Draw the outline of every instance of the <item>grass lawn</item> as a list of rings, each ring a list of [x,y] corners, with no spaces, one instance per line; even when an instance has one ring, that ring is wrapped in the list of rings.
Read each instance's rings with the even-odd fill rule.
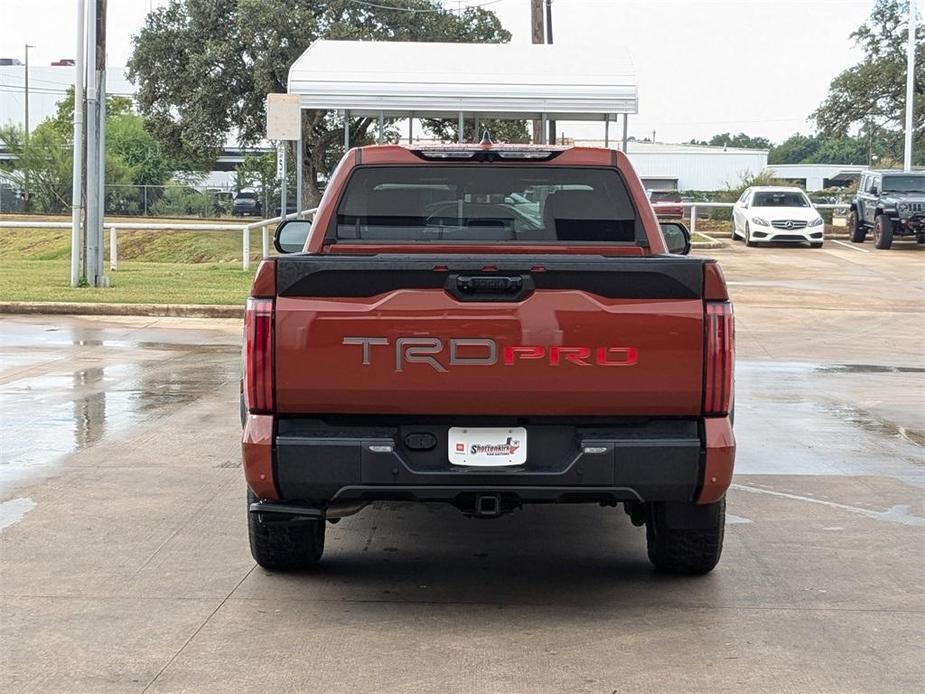
[[[0,301],[56,301],[79,302],[212,304],[240,305],[246,296],[261,253],[261,233],[253,231],[251,240],[252,272],[241,271],[241,238],[238,232],[182,232],[124,231],[119,234],[119,270],[108,272],[108,234],[105,239],[106,265],[111,284],[108,289],[70,288],[69,280],[70,231],[62,229],[0,229]],[[694,241],[708,241],[696,233]]]
[[[109,273],[111,286],[105,289],[93,288],[70,288],[69,283],[69,263],[68,259],[34,260],[3,260],[0,266],[0,301],[24,301],[189,304],[221,304],[242,305],[248,293],[254,272],[245,272],[237,265],[210,263],[191,264],[185,263],[159,263],[130,261],[120,264],[118,271]]]
[[[119,235],[119,269],[111,273],[108,269],[108,234],[105,239],[106,261],[105,267],[112,286],[105,289],[81,288],[73,289],[69,285],[70,234],[68,230],[50,229],[0,229],[0,301],[53,301],[131,303],[241,304],[246,296],[261,253],[261,234],[255,231],[251,237],[252,272],[241,271],[241,236],[235,232],[170,232],[124,231]]]

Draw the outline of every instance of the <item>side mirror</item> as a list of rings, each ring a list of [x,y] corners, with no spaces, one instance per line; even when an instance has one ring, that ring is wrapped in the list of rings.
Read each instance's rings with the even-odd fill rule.
[[[870,194],[874,196],[877,196],[881,193],[876,185],[872,185],[870,188]]]
[[[686,226],[679,222],[662,222],[660,226],[667,246],[668,252],[672,254],[685,255],[689,254],[691,247],[691,238],[690,233]]]
[[[275,230],[274,239],[274,245],[277,251],[282,254],[294,253],[302,251],[311,229],[312,222],[305,220],[288,220],[280,223]]]

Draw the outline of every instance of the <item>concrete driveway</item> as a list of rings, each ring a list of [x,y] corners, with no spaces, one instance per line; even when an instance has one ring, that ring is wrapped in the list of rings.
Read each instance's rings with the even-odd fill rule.
[[[236,322],[137,318],[6,317],[0,320],[0,418],[3,422],[0,473],[0,690],[22,692],[324,691],[581,692],[647,691],[772,692],[921,691],[925,685],[925,495],[925,313],[925,248],[911,246],[870,253],[830,243],[823,249],[734,247],[710,252],[723,262],[736,303],[739,339],[737,394],[738,473],[730,497],[725,552],[716,572],[697,579],[654,574],[645,557],[644,530],[632,527],[621,510],[586,507],[531,508],[495,521],[466,519],[451,508],[390,504],[373,507],[329,527],[325,562],[313,573],[274,576],[254,566],[247,547],[237,404],[241,328]]]

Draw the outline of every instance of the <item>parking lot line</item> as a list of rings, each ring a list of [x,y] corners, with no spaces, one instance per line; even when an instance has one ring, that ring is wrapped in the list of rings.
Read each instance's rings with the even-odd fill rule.
[[[846,243],[835,239],[831,239],[832,242],[851,249],[860,252],[865,253],[869,253],[870,251],[860,248],[853,244]]]

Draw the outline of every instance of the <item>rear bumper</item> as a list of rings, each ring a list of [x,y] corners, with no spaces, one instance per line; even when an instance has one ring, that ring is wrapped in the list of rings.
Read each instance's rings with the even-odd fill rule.
[[[529,454],[526,465],[514,468],[467,468],[450,465],[447,454],[447,429],[456,422],[437,419],[427,422],[397,422],[390,426],[377,422],[345,421],[248,415],[245,425],[243,453],[246,482],[261,500],[294,502],[322,508],[339,503],[382,500],[446,501],[465,506],[478,495],[493,494],[510,504],[551,502],[688,501],[709,503],[722,497],[731,482],[735,445],[729,418],[598,421],[568,423],[552,420],[533,420],[526,424]],[[409,435],[433,436],[434,445],[427,450],[408,448]],[[467,419],[467,425],[498,425],[497,420],[483,424]]]

